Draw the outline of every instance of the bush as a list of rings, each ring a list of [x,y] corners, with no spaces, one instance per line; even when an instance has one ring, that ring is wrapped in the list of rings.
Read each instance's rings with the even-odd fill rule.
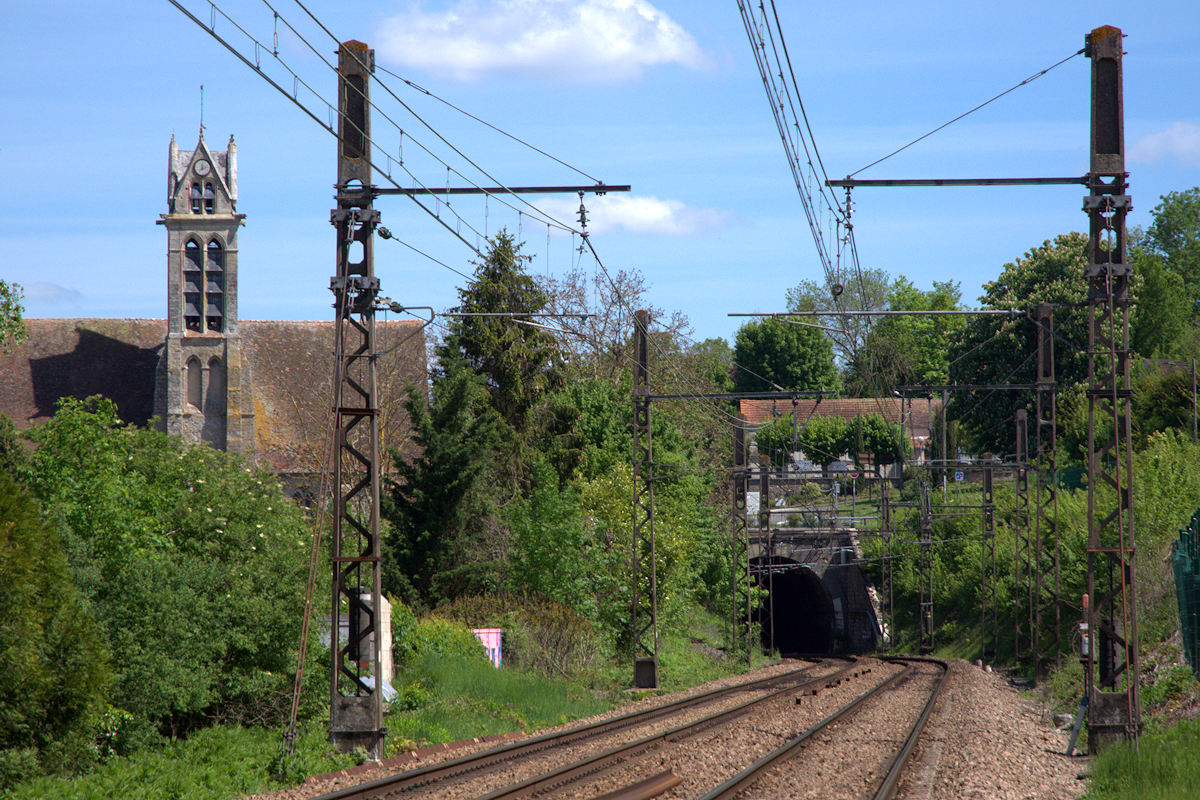
[[[270,725],[280,723],[288,710],[304,599],[309,523],[270,474],[250,468],[240,457],[203,446],[188,447],[158,432],[124,426],[110,400],[95,398],[84,401],[64,398],[54,418],[30,434],[38,445],[27,468],[29,482],[51,518],[60,524],[73,577],[99,621],[115,668],[111,704],[138,717],[122,727],[132,735],[117,737],[117,746],[153,738],[145,723],[167,735],[181,735],[215,721]],[[314,625],[309,650],[314,665],[319,656]]]
[[[503,629],[503,662],[515,668],[533,670],[547,675],[568,676],[590,668],[594,664],[599,648],[594,628],[590,622],[565,605],[545,598],[529,597],[487,597],[461,598],[436,610],[434,614],[458,621],[471,628],[498,627]]]
[[[85,612],[70,577],[60,538],[40,520],[36,503],[6,472],[0,470],[0,607],[0,789],[38,773],[38,760],[57,769],[84,769],[95,761],[94,727],[111,674],[99,631],[93,619]]]

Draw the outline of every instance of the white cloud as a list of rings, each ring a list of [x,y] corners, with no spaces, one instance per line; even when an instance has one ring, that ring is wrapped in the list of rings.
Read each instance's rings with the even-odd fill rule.
[[[24,287],[24,296],[26,300],[53,305],[73,305],[81,301],[82,295],[79,291],[71,289],[49,282],[36,282]]]
[[[621,194],[585,198],[589,233],[601,234],[620,229],[631,233],[667,236],[687,236],[724,226],[729,220],[731,213],[717,209],[692,207],[676,200],[666,200],[651,196],[634,196]],[[537,204],[558,219],[569,222],[578,228],[578,203],[559,198]]]
[[[1139,137],[1128,152],[1131,160],[1148,163],[1155,163],[1161,161],[1176,162],[1191,166],[1200,166],[1200,125],[1192,123],[1176,121],[1164,130]]]
[[[442,12],[427,12],[415,6],[382,22],[378,49],[381,59],[469,81],[491,71],[528,74],[565,82],[590,83],[614,83],[635,78],[647,67],[675,63],[694,68],[704,67],[706,59],[695,39],[676,22],[645,0],[459,0]]]

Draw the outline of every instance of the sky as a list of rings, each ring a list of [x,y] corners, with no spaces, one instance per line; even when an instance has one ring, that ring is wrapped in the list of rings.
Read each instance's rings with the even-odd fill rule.
[[[734,0],[476,0],[364,2],[269,0],[179,0],[312,109],[335,97],[334,42],[358,38],[376,49],[373,136],[393,179],[402,186],[527,185],[632,184],[631,193],[585,197],[590,241],[607,271],[640,270],[654,306],[689,315],[696,339],[734,336],[744,313],[784,311],[788,288],[824,275]],[[239,313],[242,319],[323,319],[332,316],[329,278],[334,272],[334,231],[329,222],[336,173],[334,137],[166,0],[127,0],[111,3],[0,0],[0,279],[23,285],[26,317],[165,317],[167,232],[155,222],[165,210],[169,138],[192,150],[203,124],[207,145],[222,150],[233,134],[238,145],[240,234]],[[779,17],[809,124],[829,176],[846,176],[1080,49],[1087,31],[1107,23],[1123,30],[1125,127],[1133,225],[1146,225],[1161,195],[1200,184],[1200,13],[1186,0],[1149,3],[1107,2],[969,3],[919,0],[905,3],[778,3]],[[1003,266],[1059,233],[1086,228],[1081,186],[1002,188],[856,189],[852,199],[860,263],[929,288],[934,280],[956,280],[970,306]],[[1090,62],[1081,55],[856,177],[867,178],[1074,176],[1087,172]],[[375,205],[395,239],[376,245],[376,268],[384,293],[405,306],[453,307],[475,256],[469,246],[504,228],[523,240],[531,271],[553,276],[600,269],[575,236],[543,223],[527,206],[462,196],[433,216],[403,197],[383,197]],[[576,195],[525,196],[542,213],[576,227]],[[401,78],[556,157],[554,161],[461,114]],[[271,54],[274,49],[302,82],[296,85]],[[262,43],[257,50],[233,23]]]

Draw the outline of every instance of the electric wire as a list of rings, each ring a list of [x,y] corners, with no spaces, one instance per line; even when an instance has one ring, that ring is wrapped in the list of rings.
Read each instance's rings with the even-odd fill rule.
[[[504,187],[504,183],[484,169],[452,143],[418,114],[383,81],[377,77],[374,82],[385,91],[422,125],[461,158],[498,186]],[[470,183],[477,189],[482,190],[485,196],[495,198],[514,211],[519,211],[516,207],[506,201],[496,193],[488,192],[481,186],[434,154],[427,148],[417,142],[418,146],[432,157],[464,180]],[[558,220],[551,215],[526,200],[522,196],[509,192],[515,200],[533,211],[546,222],[564,231],[575,231],[572,227]],[[293,0],[309,17],[313,19],[331,40],[340,47],[340,40],[323,24],[312,13],[300,0]],[[373,108],[379,111],[389,123],[403,134],[405,130],[387,115],[380,107],[364,95]],[[381,67],[376,67],[381,70],[408,83],[405,79]],[[322,57],[323,61],[336,73],[337,68]],[[359,56],[351,51],[349,55],[357,61]],[[305,40],[305,43],[315,52],[319,51]],[[359,60],[360,66],[369,69],[371,65],[364,64]],[[542,153],[548,157],[556,161],[562,162],[552,156]],[[574,168],[563,164],[581,174],[585,174]],[[268,0],[262,1],[269,6]],[[427,94],[433,95],[426,90]]]
[[[1021,87],[1026,85],[1061,65],[1084,53],[1084,49],[1080,49],[1072,54],[1028,77],[1022,81],[928,132],[886,155],[847,175],[850,178],[892,157],[960,120],[981,109]]]

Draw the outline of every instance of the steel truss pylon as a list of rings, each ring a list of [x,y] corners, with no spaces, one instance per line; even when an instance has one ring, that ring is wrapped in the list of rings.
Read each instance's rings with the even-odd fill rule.
[[[657,586],[653,488],[653,459],[648,354],[649,311],[639,309],[635,314],[635,362],[633,387],[634,433],[634,515],[632,632],[634,652],[634,685],[638,688],[658,688]]]
[[[380,546],[379,535],[380,495],[378,460],[379,440],[374,311],[380,287],[373,268],[373,233],[380,220],[368,190],[371,183],[369,93],[374,54],[364,43],[349,40],[339,47],[339,118],[337,208],[330,214],[337,238],[336,275],[330,280],[335,299],[335,350],[334,413],[336,424],[336,452],[332,490],[336,498],[332,546],[331,677],[330,741],[346,752],[362,746],[371,758],[382,758],[384,733],[382,707],[381,642],[378,629],[381,604]],[[345,641],[342,637],[342,618],[346,620]]]
[[[1053,308],[1048,304],[1039,304],[1036,310],[1037,342],[1037,368],[1035,421],[1036,447],[1034,470],[1036,477],[1032,573],[1034,578],[1033,592],[1032,651],[1036,676],[1045,675],[1051,665],[1058,666],[1061,656],[1061,603],[1060,556],[1057,523],[1057,493],[1058,479],[1057,460],[1056,389],[1054,350]]]
[[[744,646],[747,666],[751,665],[753,648],[752,637],[753,626],[751,610],[750,578],[748,552],[746,502],[749,473],[747,466],[745,436],[745,419],[739,418],[734,427],[734,463],[732,476],[731,539],[731,580],[732,584],[731,645],[732,652],[737,652]]]
[[[1089,749],[1093,752],[1117,739],[1136,740],[1140,730],[1139,668],[1132,479],[1129,332],[1131,266],[1127,263],[1126,217],[1131,205],[1126,190],[1123,126],[1122,33],[1116,27],[1102,26],[1087,35],[1085,50],[1092,63],[1091,161],[1084,207],[1089,219],[1089,246],[1086,276],[1088,291],[1088,575],[1087,652],[1085,682],[1088,702]]]

